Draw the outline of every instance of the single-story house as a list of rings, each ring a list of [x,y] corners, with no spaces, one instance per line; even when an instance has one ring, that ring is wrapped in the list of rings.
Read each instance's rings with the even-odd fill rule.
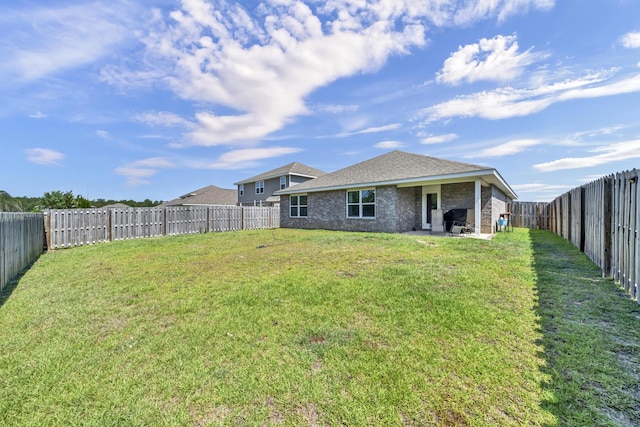
[[[276,192],[280,197],[281,227],[294,228],[384,232],[402,232],[418,230],[444,231],[443,214],[455,209],[468,209],[468,220],[477,234],[494,232],[497,220],[507,211],[511,201],[517,198],[516,194],[496,170],[489,167],[425,156],[397,150]]]
[[[236,197],[236,191],[232,189],[224,189],[210,184],[209,186],[190,192],[170,201],[162,203],[159,207],[180,206],[196,206],[203,205],[207,206],[212,205],[230,205],[235,206],[237,202]]]
[[[240,206],[272,206],[280,204],[280,196],[274,194],[276,191],[288,188],[318,177],[325,175],[327,173],[298,162],[294,162],[283,166],[238,182],[234,183],[237,187],[237,201]]]

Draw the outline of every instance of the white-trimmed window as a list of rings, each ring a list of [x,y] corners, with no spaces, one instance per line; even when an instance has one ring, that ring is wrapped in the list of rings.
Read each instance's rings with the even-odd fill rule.
[[[280,179],[280,188],[281,190],[286,188],[286,176],[281,176]]]
[[[307,212],[308,208],[307,203],[307,195],[306,194],[302,195],[290,195],[290,217],[307,217]]]
[[[239,196],[244,196],[244,184],[240,184],[238,188],[239,192]]]
[[[255,190],[256,194],[263,194],[264,192],[264,181],[257,181],[255,184]]]
[[[369,189],[351,190],[347,192],[347,218],[375,218],[375,191],[374,187]]]

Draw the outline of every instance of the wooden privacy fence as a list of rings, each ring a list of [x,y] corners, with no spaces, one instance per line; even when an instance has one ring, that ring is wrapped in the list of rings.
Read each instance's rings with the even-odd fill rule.
[[[45,214],[45,221],[47,245],[48,249],[59,249],[111,241],[161,236],[269,228],[278,228],[280,224],[279,207],[202,206],[179,206],[181,207],[147,208],[102,208],[59,210],[48,210]]]
[[[638,183],[638,169],[607,176],[572,190],[558,197],[549,204],[550,210],[549,218],[550,230],[570,241],[590,258],[596,264],[601,268],[605,277],[611,277],[622,286],[631,298],[639,300],[638,278],[640,274],[640,241],[638,233],[640,222],[640,209],[638,205],[640,190]]]
[[[543,202],[523,202],[513,201],[510,208],[512,225],[516,227],[539,229],[549,229],[549,203]]]
[[[43,252],[44,244],[44,223],[42,214],[32,213],[10,213],[0,212],[0,290],[2,290],[10,280],[31,263]]]

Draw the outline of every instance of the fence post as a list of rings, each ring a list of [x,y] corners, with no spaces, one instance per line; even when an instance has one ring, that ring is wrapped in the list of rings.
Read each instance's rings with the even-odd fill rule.
[[[44,219],[45,237],[44,235],[45,243],[45,249],[47,250],[50,248],[51,240],[50,232],[51,228],[51,219],[50,212],[45,210],[44,215]]]
[[[611,267],[612,265],[612,224],[613,220],[612,213],[612,188],[613,182],[611,176],[604,178],[603,216],[604,230],[604,255],[603,276],[608,278],[612,277]]]
[[[585,223],[585,193],[586,191],[584,185],[580,189],[580,202],[579,206],[580,212],[580,240],[579,245],[580,251],[584,253],[585,245],[585,236],[586,232]]]
[[[163,223],[162,236],[166,236],[167,234],[167,207],[164,207],[163,210]]]
[[[107,241],[112,243],[113,239],[113,223],[112,218],[113,210],[115,209],[107,209]]]

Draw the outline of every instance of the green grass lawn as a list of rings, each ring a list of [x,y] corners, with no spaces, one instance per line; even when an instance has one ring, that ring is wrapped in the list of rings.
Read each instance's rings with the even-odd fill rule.
[[[460,238],[277,229],[195,235],[117,242],[46,253],[3,295],[0,307],[0,425],[129,425],[296,425],[462,425],[479,426],[639,425],[640,310],[573,247],[549,233],[518,229],[513,233],[501,233],[491,241]]]

